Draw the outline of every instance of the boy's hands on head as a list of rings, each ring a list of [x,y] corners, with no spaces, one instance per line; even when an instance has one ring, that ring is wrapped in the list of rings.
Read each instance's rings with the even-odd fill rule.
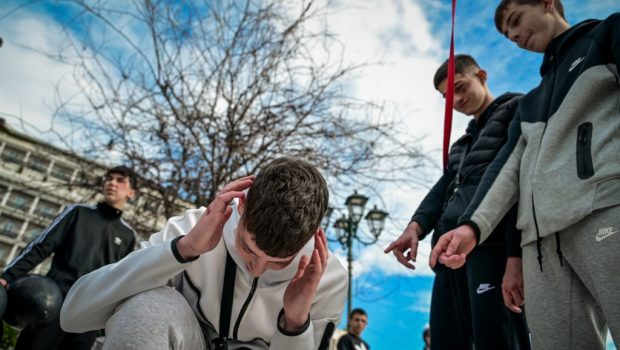
[[[468,225],[463,225],[442,235],[433,249],[430,256],[429,264],[433,269],[438,261],[448,267],[455,269],[462,267],[465,263],[466,257],[474,248],[476,245],[476,236],[472,227]]]
[[[284,316],[284,322],[283,329],[293,332],[301,329],[308,319],[312,303],[313,298],[316,292],[321,278],[327,267],[328,252],[326,235],[320,227],[314,236],[315,242],[315,246],[311,257],[303,255],[300,261],[297,272],[290,282],[285,292],[283,300]]]
[[[384,251],[385,254],[392,252],[399,262],[404,266],[411,269],[416,269],[412,262],[416,262],[419,238],[420,234],[422,233],[422,229],[417,222],[413,221],[406,228],[399,238],[390,244]]]
[[[187,235],[180,239],[177,243],[177,248],[179,252],[184,259],[189,259],[198,256],[211,250],[217,245],[222,235],[224,225],[232,213],[231,201],[235,198],[240,198],[244,196],[244,190],[250,188],[254,180],[254,176],[250,175],[234,181],[224,187],[224,188],[208,206],[206,211],[200,218],[198,222]]]

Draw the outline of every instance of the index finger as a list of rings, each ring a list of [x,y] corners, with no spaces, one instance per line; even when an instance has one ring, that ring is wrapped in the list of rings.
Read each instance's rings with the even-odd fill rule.
[[[315,239],[315,249],[318,251],[321,263],[324,266],[326,266],[328,258],[327,243],[326,237],[324,232],[322,228],[319,228],[316,234]]]
[[[236,180],[224,186],[222,192],[235,191],[241,191],[251,187],[255,177],[254,175],[250,175],[243,177]]]
[[[450,240],[449,236],[448,238],[449,233],[447,233],[440,237],[436,245],[432,250],[429,259],[429,264],[431,268],[434,268],[437,262],[437,260],[442,253],[446,251],[448,245]]]
[[[384,253],[387,254],[389,253],[397,247],[397,241],[395,241],[389,244],[387,248],[384,249]]]
[[[216,197],[213,201],[209,207],[212,210],[217,211],[224,212],[234,198],[240,198],[244,196],[244,192],[240,191],[232,191],[228,192],[225,192],[218,195]]]

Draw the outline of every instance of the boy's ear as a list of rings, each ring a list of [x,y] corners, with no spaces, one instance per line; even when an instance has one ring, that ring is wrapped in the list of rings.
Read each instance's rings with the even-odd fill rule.
[[[552,12],[555,8],[555,0],[542,0],[542,1],[545,11],[550,12]]]
[[[487,76],[487,72],[483,69],[479,69],[477,73],[476,74],[480,80],[482,84],[485,84],[487,80],[488,74]]]
[[[241,196],[240,198],[239,196],[239,203],[237,207],[238,213],[240,217],[242,216],[244,208],[245,208],[245,196]]]

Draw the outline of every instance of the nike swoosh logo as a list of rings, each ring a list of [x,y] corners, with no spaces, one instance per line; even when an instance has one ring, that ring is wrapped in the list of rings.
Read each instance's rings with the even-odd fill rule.
[[[584,57],[580,57],[572,63],[568,71],[570,72],[586,58]]]
[[[494,289],[496,287],[494,286],[490,287],[483,287],[485,288],[478,287],[477,292],[477,294],[481,294],[490,290]]]
[[[614,234],[618,232],[620,232],[620,230],[615,230],[617,231],[614,231],[599,233],[596,235],[596,241],[599,242]]]

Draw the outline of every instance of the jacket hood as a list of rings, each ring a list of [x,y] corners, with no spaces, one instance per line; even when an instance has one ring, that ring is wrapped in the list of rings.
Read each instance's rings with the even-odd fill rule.
[[[540,69],[541,76],[544,76],[552,66],[553,61],[558,58],[567,50],[571,47],[571,44],[590,31],[592,27],[600,23],[600,20],[589,19],[581,22],[573,26],[552,40],[545,51],[543,62]]]

